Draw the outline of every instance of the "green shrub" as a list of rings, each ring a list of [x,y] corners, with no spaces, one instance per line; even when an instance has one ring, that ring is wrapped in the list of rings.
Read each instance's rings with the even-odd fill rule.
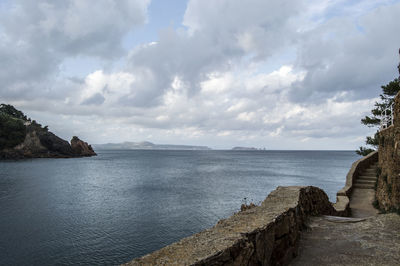
[[[359,150],[354,151],[359,155],[364,156],[366,156],[371,153],[375,151],[374,149],[363,147],[359,147]]]

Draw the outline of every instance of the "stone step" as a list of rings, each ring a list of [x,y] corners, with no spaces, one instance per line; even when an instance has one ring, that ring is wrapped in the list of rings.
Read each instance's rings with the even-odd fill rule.
[[[367,189],[374,189],[374,185],[357,184],[356,184],[352,186],[354,187],[352,188]]]
[[[376,181],[372,180],[363,180],[357,179],[355,182],[355,184],[370,184],[374,185]]]
[[[363,178],[372,179],[376,179],[378,178],[374,175],[361,175],[356,178]]]
[[[373,176],[364,175],[356,177],[356,179],[362,179],[373,180],[377,180],[377,177]]]
[[[366,218],[356,218],[348,217],[330,216],[324,215],[323,218],[329,221],[339,223],[352,223],[361,222],[366,220]]]
[[[375,176],[366,175],[362,175],[356,178],[357,179],[366,179],[371,180],[375,180],[378,178]]]
[[[366,175],[371,175],[376,176],[376,171],[365,171],[361,174]]]
[[[366,183],[375,184],[376,182],[376,180],[366,179],[357,179],[354,181],[354,185],[356,183]]]

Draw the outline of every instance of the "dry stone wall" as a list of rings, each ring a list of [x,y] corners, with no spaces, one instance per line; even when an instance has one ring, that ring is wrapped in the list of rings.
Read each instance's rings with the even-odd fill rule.
[[[393,125],[379,132],[379,167],[376,197],[380,208],[388,211],[391,210],[400,210],[400,94],[396,94],[394,106],[394,120]]]
[[[221,220],[213,227],[197,234],[193,235],[138,259],[133,260],[125,265],[286,265],[297,253],[297,248],[300,230],[304,228],[307,218],[311,215],[339,215],[344,214],[335,210],[324,191],[316,187],[279,187],[268,195],[264,202],[259,206],[239,212],[226,219]]]

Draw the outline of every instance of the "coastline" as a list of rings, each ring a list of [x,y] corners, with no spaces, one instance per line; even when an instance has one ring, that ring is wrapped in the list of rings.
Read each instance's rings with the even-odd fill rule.
[[[226,219],[222,219],[213,227],[183,239],[158,250],[129,262],[123,265],[143,265],[166,264],[189,265],[239,264],[260,264],[264,265],[287,264],[297,253],[300,233],[309,217],[317,215],[333,215],[346,217],[350,215],[350,197],[356,176],[377,160],[378,154],[375,152],[353,163],[346,177],[345,187],[338,191],[336,203],[331,203],[323,190],[314,186],[302,187],[296,186],[278,187],[268,195],[261,205],[246,209],[237,213]]]

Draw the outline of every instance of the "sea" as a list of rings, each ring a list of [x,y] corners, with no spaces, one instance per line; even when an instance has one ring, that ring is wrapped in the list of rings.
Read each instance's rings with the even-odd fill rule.
[[[344,186],[346,175],[352,163],[360,158],[354,151],[221,151],[214,150],[196,151],[152,150],[97,150],[97,157],[65,159],[37,159],[0,162],[0,265],[117,265],[154,251],[188,236],[213,226],[221,219],[226,218],[238,211],[243,203],[261,203],[276,186],[311,185],[321,187],[332,201],[336,202],[336,192]]]

